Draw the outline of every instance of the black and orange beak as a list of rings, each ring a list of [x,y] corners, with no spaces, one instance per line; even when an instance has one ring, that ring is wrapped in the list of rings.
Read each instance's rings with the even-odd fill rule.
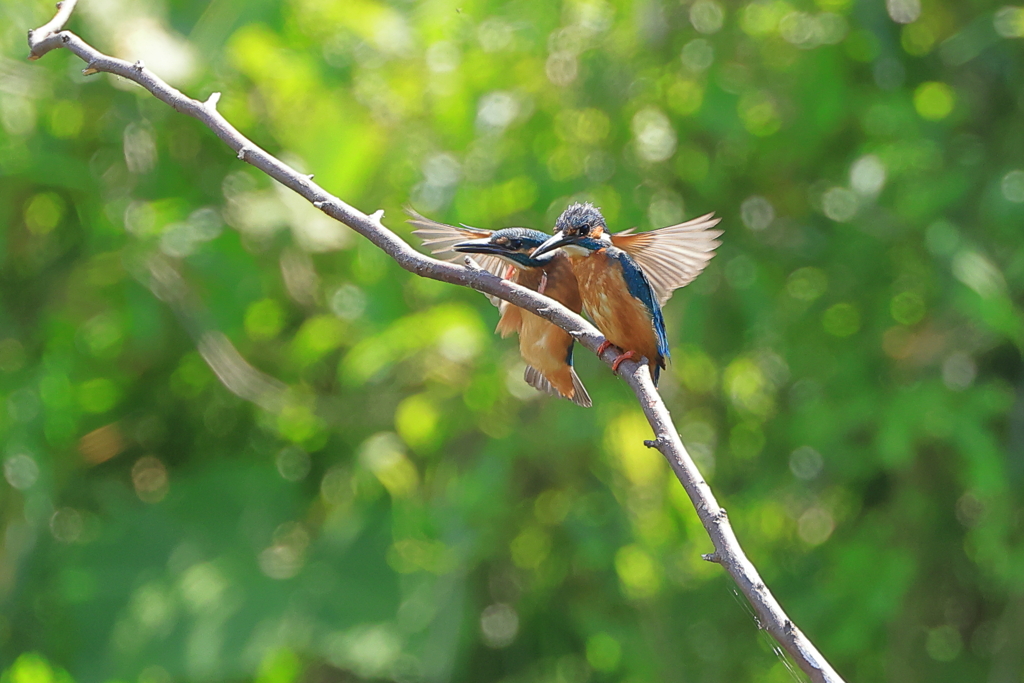
[[[490,241],[490,238],[481,238],[453,244],[452,249],[461,253],[484,254],[488,254],[501,256],[511,253],[509,248]]]

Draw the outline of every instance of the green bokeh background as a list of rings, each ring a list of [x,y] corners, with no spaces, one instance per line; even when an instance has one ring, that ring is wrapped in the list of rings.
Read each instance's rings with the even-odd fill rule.
[[[539,395],[523,384],[516,343],[492,335],[497,311],[478,293],[418,278],[235,158],[210,132],[123,80],[81,75],[82,63],[64,50],[28,64],[24,32],[48,19],[52,2],[0,0],[0,534],[0,664],[6,682],[332,681],[781,682],[800,679],[775,652],[723,571],[699,558],[712,547],[667,466],[641,443],[651,435],[627,387],[585,351],[576,365],[596,404],[590,411]],[[673,360],[661,387],[683,437],[724,505],[746,550],[789,613],[849,681],[1021,682],[1024,657],[1024,317],[1024,53],[1024,10],[981,0],[608,1],[384,0],[82,0],[70,27],[102,50],[144,62],[193,97],[222,91],[220,110],[245,134],[363,211],[385,210],[385,224],[411,239],[400,208],[408,202],[434,218],[486,227],[525,225],[547,229],[570,200],[596,201],[614,229],[658,227],[713,210],[723,218],[724,242],[706,272],[665,307]]]

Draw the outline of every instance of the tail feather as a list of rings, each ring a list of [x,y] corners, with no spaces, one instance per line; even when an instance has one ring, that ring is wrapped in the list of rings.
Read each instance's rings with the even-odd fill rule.
[[[544,393],[555,396],[561,396],[561,393],[535,368],[531,366],[526,366],[524,373],[524,379],[527,384]]]
[[[550,395],[563,397],[582,407],[592,407],[592,401],[585,388],[573,369],[569,367],[573,385],[573,395],[569,396],[564,394],[552,385],[548,379],[532,366],[527,366],[524,372],[524,379],[529,385],[542,392]]]
[[[570,367],[570,371],[572,378],[574,390],[574,394],[571,400],[579,406],[588,408],[593,406],[592,401],[587,391],[573,368]]]

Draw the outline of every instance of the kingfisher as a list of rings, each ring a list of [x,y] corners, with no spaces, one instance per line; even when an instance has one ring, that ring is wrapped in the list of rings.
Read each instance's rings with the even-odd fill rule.
[[[605,220],[599,209],[588,203],[573,203],[556,220],[555,233],[531,254],[534,259],[560,250],[565,252],[577,279],[584,308],[606,339],[598,351],[598,356],[612,344],[624,351],[612,362],[614,372],[626,358],[647,359],[655,385],[670,356],[662,308],[675,290],[691,282],[707,265],[720,243],[717,239],[723,231],[711,229],[721,221],[709,214],[676,225],[636,234],[633,228],[617,233],[609,233]]]
[[[530,254],[547,240],[549,234],[528,228],[512,227],[491,231],[464,226],[458,227],[435,222],[407,208],[412,218],[409,222],[418,228],[413,232],[422,239],[425,246],[433,246],[433,254],[454,256],[456,252],[473,255],[482,268],[496,275],[555,299],[577,314],[582,311],[582,301],[576,277],[567,257],[558,251],[535,257]],[[500,315],[496,330],[504,338],[515,332],[519,335],[520,355],[527,364],[523,379],[531,386],[545,393],[561,396],[583,407],[592,407],[591,398],[573,368],[573,338],[561,328],[534,314],[495,297],[489,297],[499,309]]]

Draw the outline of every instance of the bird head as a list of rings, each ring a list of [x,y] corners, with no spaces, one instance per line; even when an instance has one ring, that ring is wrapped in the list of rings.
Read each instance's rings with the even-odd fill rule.
[[[565,210],[556,221],[555,234],[544,242],[533,254],[534,258],[561,248],[571,256],[586,256],[593,252],[612,245],[606,227],[605,220],[600,211],[590,203],[574,203]]]
[[[530,255],[549,237],[544,232],[523,228],[506,228],[493,232],[490,236],[458,243],[452,247],[456,252],[493,255],[512,265],[528,268],[542,267],[548,263],[554,254],[540,255],[542,256]]]

